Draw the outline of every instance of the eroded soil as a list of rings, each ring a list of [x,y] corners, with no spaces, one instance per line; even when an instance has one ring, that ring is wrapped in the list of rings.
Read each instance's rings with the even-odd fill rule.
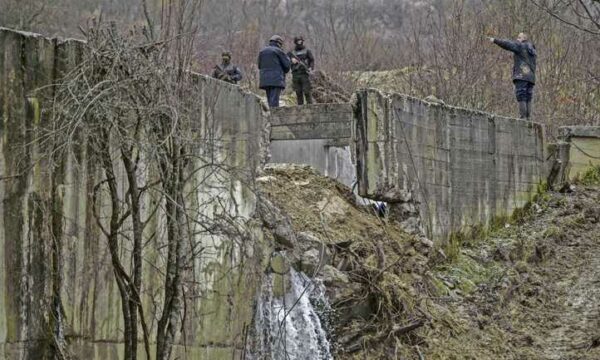
[[[600,186],[577,186],[571,193],[546,193],[517,220],[504,224],[501,228],[463,245],[456,258],[443,260],[439,250],[431,247],[427,240],[406,235],[392,219],[380,219],[368,208],[356,206],[350,190],[304,167],[291,166],[269,169],[261,180],[264,194],[287,213],[295,232],[309,233],[329,248],[327,268],[338,271],[334,276],[321,273],[325,278],[329,277],[328,289],[337,312],[331,328],[337,359],[600,359]]]
[[[569,194],[551,193],[545,194],[542,200],[531,207],[530,214],[515,225],[508,225],[472,246],[464,249],[456,262],[440,267],[437,274],[442,281],[448,295],[439,299],[459,322],[458,326],[442,326],[428,335],[430,346],[428,352],[432,358],[447,358],[564,359],[600,359],[600,189],[596,187],[575,187],[575,191]]]

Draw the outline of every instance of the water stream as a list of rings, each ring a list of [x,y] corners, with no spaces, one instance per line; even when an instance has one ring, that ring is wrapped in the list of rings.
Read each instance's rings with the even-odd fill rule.
[[[310,279],[305,275],[291,269],[289,274],[284,276],[290,280],[283,283],[287,284],[284,296],[275,296],[273,290],[274,275],[268,275],[263,285],[261,296],[258,302],[255,325],[257,334],[256,348],[252,350],[254,359],[291,360],[308,360],[319,359],[328,360],[333,359],[330,350],[330,346],[325,329],[315,307],[327,309],[329,306],[324,293],[323,285]]]

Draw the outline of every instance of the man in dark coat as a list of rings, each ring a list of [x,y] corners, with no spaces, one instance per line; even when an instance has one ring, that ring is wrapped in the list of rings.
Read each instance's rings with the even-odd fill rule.
[[[526,33],[520,33],[515,41],[489,38],[489,40],[504,49],[514,53],[513,80],[515,87],[516,96],[519,106],[519,113],[521,118],[530,118],[532,111],[532,105],[533,91],[535,84],[536,59],[537,55],[535,47],[528,39]]]
[[[284,41],[280,36],[275,35],[269,40],[269,45],[260,51],[258,59],[258,66],[260,73],[259,87],[266,91],[269,107],[274,108],[279,106],[279,98],[281,93],[285,87],[285,80],[286,74],[290,71],[291,63],[288,57],[282,49]]]
[[[306,103],[311,104],[313,103],[312,96],[312,91],[310,76],[314,68],[314,58],[312,52],[304,46],[304,39],[301,35],[294,38],[295,49],[288,53],[292,63],[291,71],[292,70],[293,87],[296,93],[298,105],[303,105],[306,98]]]
[[[222,52],[222,62],[220,65],[216,65],[213,73],[213,77],[218,79],[232,84],[236,84],[242,80],[242,74],[240,70],[237,66],[231,64],[231,52]]]

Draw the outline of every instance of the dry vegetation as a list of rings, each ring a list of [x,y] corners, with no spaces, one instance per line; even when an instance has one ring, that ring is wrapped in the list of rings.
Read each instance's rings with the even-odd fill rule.
[[[138,208],[141,196],[152,191],[162,201],[170,231],[165,242],[167,273],[161,279],[160,309],[152,309],[156,321],[156,358],[168,359],[181,321],[177,316],[183,303],[182,274],[196,252],[185,241],[200,234],[183,231],[198,217],[211,232],[224,233],[228,227],[201,216],[203,204],[193,214],[180,211],[186,180],[182,172],[190,167],[193,144],[203,143],[208,158],[216,146],[190,137],[197,107],[191,88],[184,89],[190,67],[208,71],[222,50],[229,48],[246,71],[245,87],[256,89],[255,54],[270,34],[280,33],[289,37],[302,32],[316,53],[324,88],[335,88],[335,96],[321,90],[320,101],[345,101],[354,88],[373,85],[421,97],[432,95],[449,103],[505,114],[515,114],[510,72],[511,56],[485,41],[485,36],[510,37],[522,30],[529,32],[540,54],[535,118],[553,128],[564,123],[598,124],[600,120],[600,3],[595,0],[574,2],[552,1],[484,1],[234,0],[144,0],[133,2],[63,0],[35,1],[0,0],[0,25],[52,34],[79,36],[91,17],[119,20],[116,27],[138,27],[125,38],[114,27],[97,32],[83,31],[94,51],[69,75],[56,91],[55,127],[46,136],[56,160],[77,136],[93,138],[87,145],[103,178],[93,189],[111,195],[110,214],[95,215],[111,248],[111,260],[122,300],[122,313],[125,326],[126,358],[136,358],[137,337],[142,336],[148,354],[150,341],[140,300],[142,236],[146,222]],[[341,314],[359,310],[351,316],[336,319],[337,342],[339,356],[371,357],[496,358],[500,352],[508,358],[528,358],[544,352],[546,357],[598,358],[598,313],[584,301],[597,295],[598,261],[590,255],[598,250],[598,189],[594,186],[571,195],[552,194],[534,207],[527,224],[515,224],[463,249],[456,258],[432,269],[430,242],[404,234],[396,224],[383,222],[369,209],[355,206],[348,190],[305,169],[267,172],[263,192],[289,214],[296,231],[316,233],[329,246],[334,264],[350,281],[330,287],[339,290],[333,304]],[[123,248],[118,235],[131,232],[133,267],[126,272],[118,254]],[[114,167],[123,167],[128,178],[126,195],[116,192]],[[136,175],[153,167],[156,181],[140,185]],[[150,153],[148,169],[142,169],[141,153]],[[217,169],[223,168],[209,159],[194,159]],[[593,173],[585,178],[591,185],[599,175]],[[59,348],[65,338],[57,338]]]
[[[268,169],[260,181],[263,194],[287,213],[296,232],[312,234],[326,243],[331,265],[342,272],[332,278],[330,273],[322,272],[334,311],[327,316],[332,319],[333,339],[337,359],[353,359],[597,359],[600,354],[600,314],[594,300],[600,296],[597,284],[599,266],[597,254],[600,249],[600,193],[597,179],[598,169],[590,171],[571,194],[545,193],[521,215],[483,238],[474,239],[462,249],[455,258],[443,261],[425,241],[403,233],[393,221],[379,219],[370,207],[356,206],[349,189],[304,167],[280,166]]]
[[[247,74],[242,86],[256,89],[256,54],[270,34],[279,33],[289,38],[299,33],[304,34],[317,58],[317,67],[327,73],[348,91],[360,86],[380,86],[420,97],[432,95],[449,103],[502,114],[515,115],[513,90],[510,79],[511,55],[487,43],[484,36],[513,37],[521,30],[529,33],[539,52],[539,70],[534,113],[537,120],[554,126],[568,123],[598,124],[600,120],[600,3],[595,0],[510,0],[476,1],[470,0],[384,1],[362,0],[202,0],[190,1],[168,0],[144,0],[129,2],[65,0],[35,1],[0,0],[0,25],[68,36],[81,36],[78,28],[92,16],[115,20],[123,27],[132,25],[148,27],[150,37],[159,39],[166,12],[184,3],[195,8],[186,20],[186,28],[196,40],[194,68],[208,73],[223,50],[232,50],[235,62],[240,63]],[[366,71],[371,73],[354,75]]]

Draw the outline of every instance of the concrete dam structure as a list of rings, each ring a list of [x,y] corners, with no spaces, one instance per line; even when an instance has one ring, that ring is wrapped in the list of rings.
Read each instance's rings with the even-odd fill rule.
[[[0,302],[0,359],[37,359],[49,344],[51,305],[55,271],[59,271],[62,278],[61,298],[65,321],[65,336],[78,358],[99,359],[118,359],[123,357],[123,322],[119,294],[114,277],[106,238],[98,227],[92,206],[94,189],[104,177],[98,165],[87,157],[86,146],[74,146],[60,169],[49,168],[44,160],[44,150],[37,142],[36,129],[51,121],[53,85],[80,62],[86,46],[82,41],[51,39],[32,34],[0,29],[0,175]],[[192,358],[230,359],[243,353],[244,339],[253,317],[252,299],[260,285],[264,270],[263,260],[270,253],[256,219],[257,200],[252,183],[266,160],[268,140],[268,113],[258,97],[208,77],[198,76],[198,97],[204,105],[198,116],[198,133],[209,132],[220,139],[220,166],[235,168],[235,177],[229,173],[220,175],[208,189],[193,188],[208,175],[198,172],[190,181],[190,207],[198,197],[214,197],[231,204],[230,214],[247,230],[235,241],[225,241],[221,236],[203,236],[196,239],[203,252],[192,264],[186,291],[196,295],[185,300],[188,314],[182,328],[185,335],[179,339],[173,355],[186,354]],[[145,233],[143,279],[145,288],[140,298],[146,309],[160,309],[159,297],[152,294],[161,292],[165,269],[165,236],[151,236],[165,233],[164,213],[151,214],[152,196],[146,196],[141,211],[149,218]],[[46,222],[58,223],[63,262],[59,270],[53,269],[54,236],[45,229]],[[121,166],[115,170],[121,195],[127,191],[127,179]],[[103,191],[97,200],[102,215],[110,202],[108,194]],[[123,247],[121,257],[126,265],[131,259],[131,249]],[[157,319],[147,318],[150,330],[155,329]],[[151,174],[147,171],[139,174],[140,181],[145,181]]]
[[[418,210],[424,232],[430,237],[444,241],[453,233],[467,231],[469,227],[482,225],[487,226],[494,218],[510,216],[515,209],[522,207],[531,200],[538,186],[545,180],[544,129],[541,124],[428,102],[397,94],[385,95],[375,91],[359,92],[358,101],[360,112],[357,119],[357,166],[360,194],[366,197],[392,202],[415,202]]]
[[[487,226],[495,219],[512,215],[513,210],[525,206],[545,180],[546,172],[544,129],[542,124],[429,102],[398,94],[388,94],[372,89],[360,91],[356,94],[352,104],[330,104],[291,108],[277,109],[272,113],[271,162],[309,164],[322,173],[356,189],[360,197],[389,203],[398,210],[401,217],[416,218],[423,233],[443,244],[453,234],[470,231],[472,227]]]
[[[415,219],[421,231],[443,247],[453,235],[469,228],[488,225],[527,204],[545,181],[549,170],[543,125],[429,102],[398,94],[385,94],[373,89],[358,91],[350,104],[323,104],[268,110],[259,97],[219,81],[197,74],[203,110],[198,115],[199,132],[209,131],[222,139],[219,158],[236,171],[223,174],[213,184],[189,187],[190,198],[221,197],[242,231],[238,235],[199,236],[195,239],[204,249],[189,271],[190,297],[184,297],[187,315],[173,355],[194,359],[243,359],[258,321],[255,312],[277,243],[278,224],[265,220],[261,209],[270,207],[256,193],[256,180],[266,162],[306,164],[354,189],[359,197],[387,202],[401,218]],[[109,257],[107,241],[94,218],[93,189],[104,180],[102,172],[89,158],[84,147],[73,147],[60,170],[44,167],[42,144],[36,143],[35,130],[51,121],[51,103],[54,85],[79,62],[87,48],[83,41],[48,39],[38,35],[0,29],[0,232],[0,359],[32,359],[47,346],[55,272],[59,271],[62,279],[60,292],[70,350],[79,357],[91,359],[122,359],[123,325],[119,295]],[[150,216],[144,252],[149,264],[144,264],[144,291],[140,299],[146,309],[160,308],[157,298],[165,270],[163,237],[165,222],[161,211],[151,214],[152,197],[147,197],[142,210]],[[599,136],[570,130],[568,138],[580,150],[572,151],[577,172],[589,162],[581,155],[598,148]],[[52,260],[57,235],[60,239],[63,262],[58,269]],[[119,192],[126,193],[126,175],[118,168]],[[133,255],[126,246],[120,255],[126,264]],[[157,319],[146,319],[153,335]],[[54,223],[58,232],[49,231],[43,224]],[[103,194],[99,203],[108,204],[108,195]],[[203,184],[198,172],[194,185]],[[142,172],[140,179],[147,179],[151,174]],[[571,161],[568,155],[561,160]]]

